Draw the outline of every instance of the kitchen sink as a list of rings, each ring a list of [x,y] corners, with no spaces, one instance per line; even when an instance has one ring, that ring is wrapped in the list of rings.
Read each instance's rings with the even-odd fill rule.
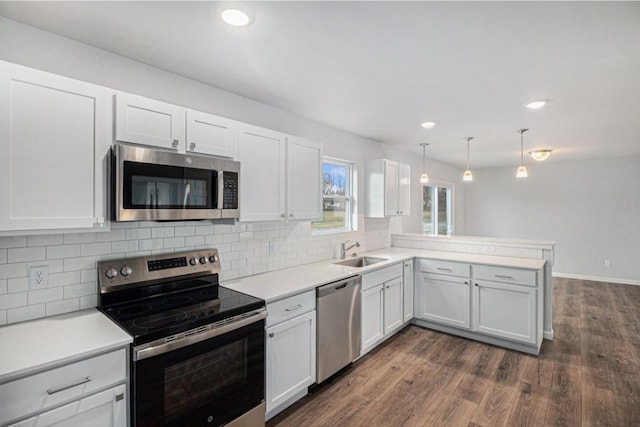
[[[367,266],[389,260],[386,258],[382,258],[363,256],[365,257],[358,257],[335,263],[335,264],[344,266],[361,268]]]

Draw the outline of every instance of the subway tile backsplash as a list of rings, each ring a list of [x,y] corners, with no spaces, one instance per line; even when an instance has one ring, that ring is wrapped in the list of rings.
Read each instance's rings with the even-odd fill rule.
[[[99,260],[176,252],[193,249],[214,247],[218,249],[221,260],[221,282],[228,280],[334,258],[339,243],[348,239],[361,242],[360,252],[388,247],[391,242],[391,234],[402,232],[402,218],[378,219],[367,219],[358,217],[359,231],[312,236],[310,221],[285,224],[257,223],[217,224],[210,222],[172,222],[162,223],[146,221],[126,223],[112,223],[110,232],[99,232],[0,237],[0,325],[17,322],[94,307],[97,303],[97,281],[96,264]],[[48,265],[48,286],[44,289],[30,290],[29,285],[29,267]],[[269,241],[276,241],[276,254],[269,254]]]

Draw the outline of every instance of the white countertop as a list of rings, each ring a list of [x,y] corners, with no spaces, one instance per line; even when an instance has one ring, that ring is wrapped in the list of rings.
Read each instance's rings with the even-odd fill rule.
[[[67,362],[84,358],[113,349],[125,346],[132,342],[132,338],[100,312],[96,308],[0,327],[0,344],[2,349],[0,353],[0,383],[5,382],[30,373],[63,364]]]
[[[536,270],[543,268],[546,260],[523,258],[507,257],[425,250],[390,247],[383,249],[359,254],[359,256],[369,256],[387,258],[389,260],[361,268],[346,267],[334,264],[341,261],[336,259],[307,264],[292,268],[226,281],[221,285],[265,300],[268,303],[310,290],[322,285],[351,276],[369,272],[416,257],[490,265],[502,266]]]

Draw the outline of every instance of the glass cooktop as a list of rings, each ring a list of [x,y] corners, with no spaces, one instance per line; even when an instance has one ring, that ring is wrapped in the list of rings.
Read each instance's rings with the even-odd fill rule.
[[[127,304],[122,304],[100,309],[134,338],[134,345],[149,342],[244,313],[265,306],[265,301],[218,285],[212,285],[206,287],[178,293],[157,296]]]

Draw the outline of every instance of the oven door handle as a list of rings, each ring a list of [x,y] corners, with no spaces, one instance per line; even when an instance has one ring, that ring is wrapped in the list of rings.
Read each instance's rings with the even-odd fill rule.
[[[267,317],[267,312],[265,308],[261,308],[250,313],[234,321],[217,326],[215,323],[208,326],[206,331],[182,337],[168,342],[164,339],[159,340],[133,348],[133,360],[138,361],[169,352],[190,345],[228,333],[257,322]]]

